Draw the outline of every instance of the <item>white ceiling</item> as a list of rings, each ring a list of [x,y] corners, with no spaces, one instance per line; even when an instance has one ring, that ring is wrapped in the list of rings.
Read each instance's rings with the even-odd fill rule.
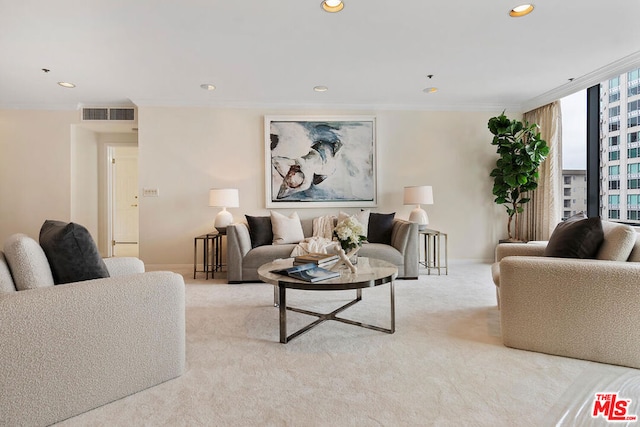
[[[518,110],[531,108],[583,88],[640,63],[640,0],[536,0],[534,13],[524,18],[509,18],[508,12],[519,0],[406,0],[402,1],[346,0],[343,12],[329,15],[320,8],[320,0],[228,0],[104,0],[0,0],[0,108],[76,108],[81,105],[191,106],[414,109],[455,110]],[[58,80],[77,84],[73,90],[57,86]],[[199,88],[203,82],[216,85],[215,92]],[[425,94],[423,88],[436,85],[438,93]],[[313,91],[316,84],[330,88],[322,94]]]

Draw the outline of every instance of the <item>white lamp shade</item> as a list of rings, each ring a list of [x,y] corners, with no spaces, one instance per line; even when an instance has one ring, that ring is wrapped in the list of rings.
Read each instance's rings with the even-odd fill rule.
[[[216,207],[221,207],[225,208],[230,207],[239,207],[239,194],[238,189],[210,189],[209,196],[209,206]]]
[[[433,195],[432,186],[409,186],[404,188],[404,205],[410,205],[433,204]]]

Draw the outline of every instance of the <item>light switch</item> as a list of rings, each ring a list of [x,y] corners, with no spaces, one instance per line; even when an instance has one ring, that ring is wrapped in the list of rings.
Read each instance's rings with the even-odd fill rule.
[[[143,191],[143,197],[158,197],[159,195],[159,189],[155,188],[144,188]]]

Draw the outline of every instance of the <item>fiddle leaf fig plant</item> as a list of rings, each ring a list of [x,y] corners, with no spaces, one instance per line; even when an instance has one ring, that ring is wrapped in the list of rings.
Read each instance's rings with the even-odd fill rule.
[[[537,188],[539,175],[538,168],[550,152],[546,142],[541,139],[538,125],[507,118],[503,111],[501,115],[490,119],[487,124],[490,131],[494,136],[491,144],[496,146],[499,157],[495,167],[489,175],[494,178],[493,194],[495,198],[495,203],[505,206],[508,216],[507,228],[509,241],[520,241],[519,216],[524,210],[523,205],[530,201],[528,192]]]

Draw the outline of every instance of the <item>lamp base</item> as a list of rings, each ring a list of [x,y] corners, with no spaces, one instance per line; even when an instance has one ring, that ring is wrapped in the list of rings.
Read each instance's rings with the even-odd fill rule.
[[[418,223],[419,227],[418,226],[419,230],[425,230],[429,222],[428,217],[426,212],[419,206],[412,210],[409,217],[409,221],[412,222]]]
[[[214,225],[215,229],[221,234],[226,234],[226,227],[233,222],[233,217],[231,213],[226,210],[226,208],[222,208],[224,209],[218,213],[215,218]]]

